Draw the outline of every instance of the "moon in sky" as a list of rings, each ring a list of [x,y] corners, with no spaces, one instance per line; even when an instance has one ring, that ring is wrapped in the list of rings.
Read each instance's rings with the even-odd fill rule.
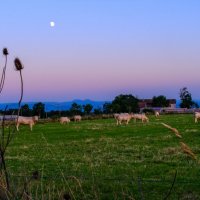
[[[50,24],[51,27],[54,27],[55,26],[55,22],[51,21]]]

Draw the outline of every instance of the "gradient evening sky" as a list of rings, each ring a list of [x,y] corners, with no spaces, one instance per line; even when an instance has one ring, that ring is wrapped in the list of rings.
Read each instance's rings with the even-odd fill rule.
[[[185,85],[191,93],[194,99],[200,99],[199,87],[200,81],[200,0],[76,0],[7,0],[0,3],[0,48],[7,47],[10,52],[5,87],[1,96],[0,102],[16,102],[19,97],[19,74],[14,69],[13,61],[16,56],[20,58],[24,65],[23,75],[24,79],[24,96],[23,101],[66,101],[76,99],[111,100],[118,94],[132,94],[140,98],[151,98],[155,95],[164,95],[168,98],[179,98],[179,90]],[[0,58],[1,69],[3,67],[4,59],[3,54]],[[50,27],[50,21],[55,21],[55,27]]]

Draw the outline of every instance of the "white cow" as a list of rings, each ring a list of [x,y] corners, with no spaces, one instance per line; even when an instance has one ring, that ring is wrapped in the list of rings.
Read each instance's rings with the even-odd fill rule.
[[[16,120],[16,127],[18,132],[19,130],[19,125],[22,124],[29,125],[32,132],[32,128],[36,121],[38,121],[39,117],[37,116],[29,117],[19,116]]]
[[[158,111],[155,111],[155,116],[158,117],[160,116],[158,115],[160,115]]]
[[[200,112],[195,112],[195,123],[197,123],[200,118]]]
[[[71,120],[67,117],[60,117],[60,123],[62,124],[67,123],[67,125],[70,121]]]
[[[135,119],[135,123],[137,119],[142,120],[142,122],[149,122],[149,118],[144,114],[133,114],[133,118]]]
[[[125,122],[127,125],[132,118],[134,116],[132,114],[124,113],[120,113],[122,114],[115,115],[115,118],[117,122],[117,126],[119,123],[121,125],[122,122]]]
[[[79,115],[75,115],[74,118],[75,123],[77,121],[81,121],[82,117]]]
[[[116,120],[117,118],[117,117],[121,114],[117,113],[114,113],[113,115]]]

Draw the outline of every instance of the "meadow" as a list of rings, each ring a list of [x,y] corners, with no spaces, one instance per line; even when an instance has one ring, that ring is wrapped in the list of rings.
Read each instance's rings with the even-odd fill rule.
[[[7,152],[6,157],[8,169],[11,175],[11,181],[13,186],[19,190],[23,187],[23,183],[27,182],[28,178],[36,179],[30,182],[28,190],[34,199],[155,199],[200,199],[200,123],[194,123],[194,118],[192,114],[172,114],[170,115],[161,115],[158,119],[154,115],[149,116],[151,122],[145,123],[132,121],[127,125],[117,126],[115,119],[84,120],[80,122],[71,122],[70,124],[62,125],[57,122],[49,123],[40,122],[33,127],[33,132],[30,131],[28,126],[20,126],[19,131],[9,146]],[[179,142],[183,142],[189,146],[196,156],[196,160],[184,153]],[[177,138],[173,132],[162,125],[163,122],[177,129],[183,138]],[[39,173],[39,177],[33,177],[33,173]]]

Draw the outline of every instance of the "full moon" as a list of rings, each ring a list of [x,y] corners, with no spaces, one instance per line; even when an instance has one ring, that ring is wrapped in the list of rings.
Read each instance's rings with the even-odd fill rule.
[[[50,24],[51,27],[54,27],[55,26],[55,22],[51,21]]]

